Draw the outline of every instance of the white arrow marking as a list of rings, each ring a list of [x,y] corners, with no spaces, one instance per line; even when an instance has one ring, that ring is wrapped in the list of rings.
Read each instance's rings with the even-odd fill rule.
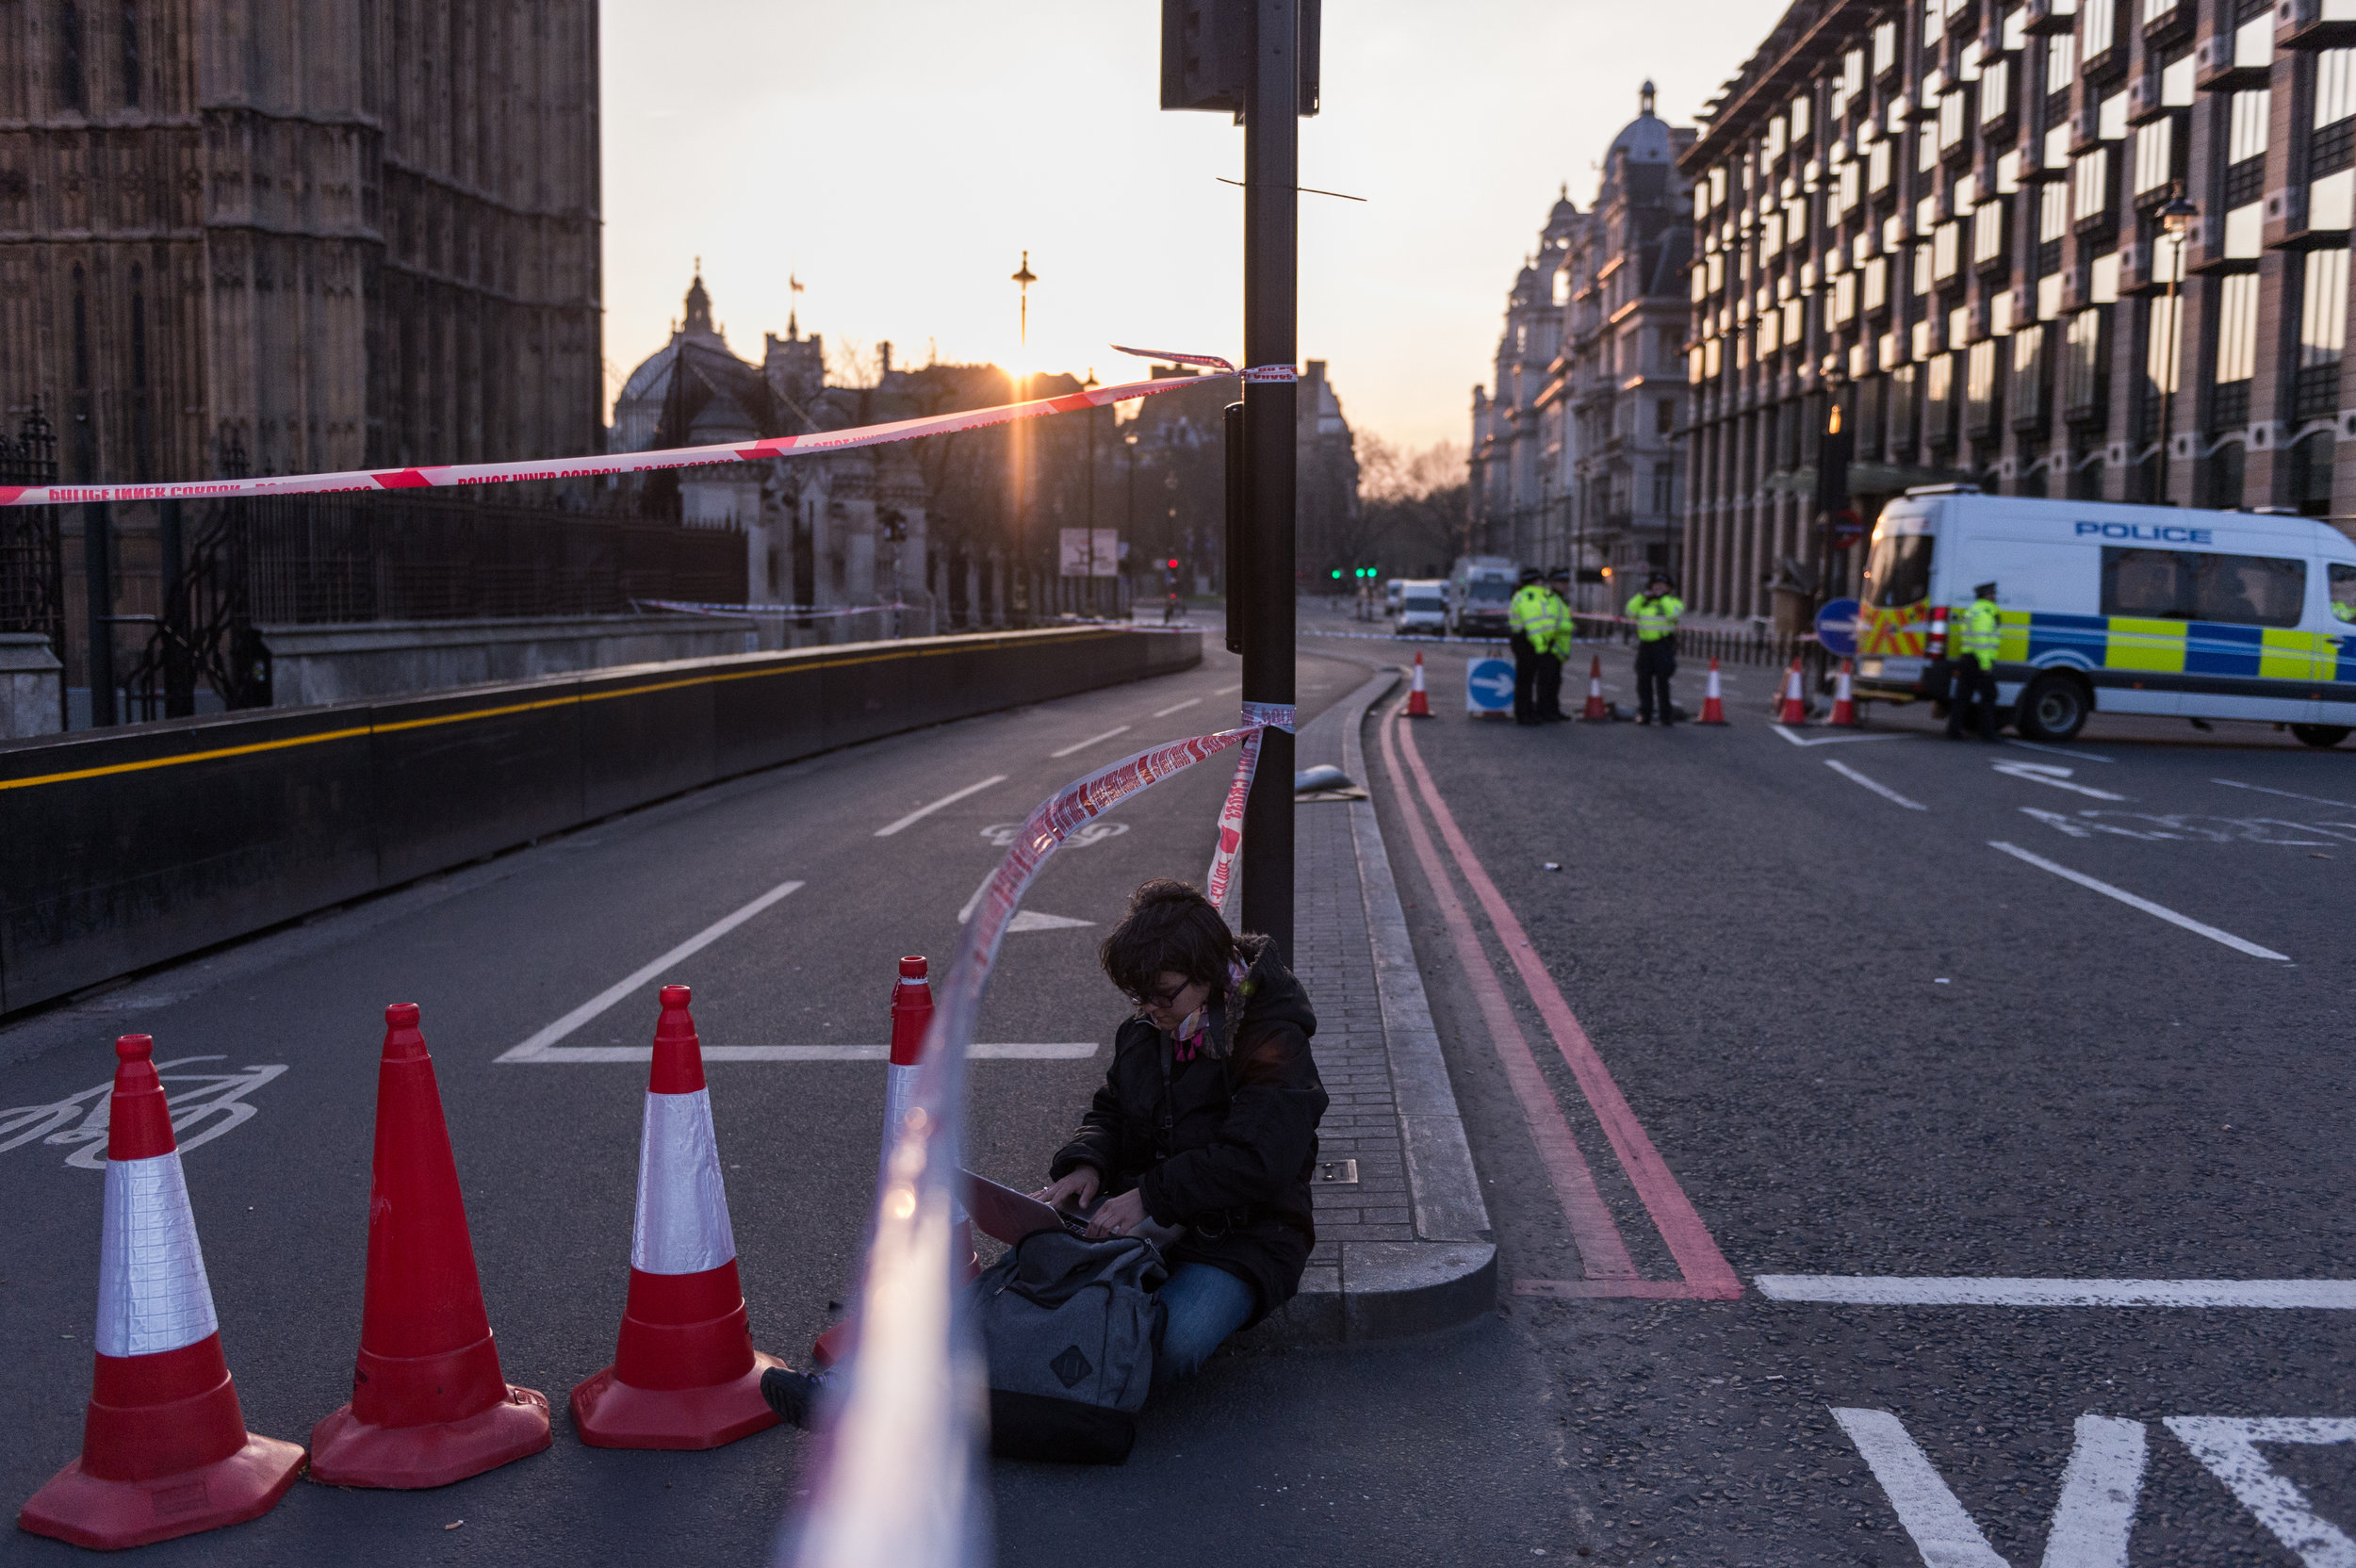
[[[2072,769],[2057,765],[2006,760],[1991,762],[1993,770],[2013,776],[2107,801],[2126,801],[2132,797],[2069,781]]]
[[[2049,1531],[2043,1568],[2125,1568],[2128,1541],[2149,1448],[2141,1422],[2086,1414],[2075,1422],[2075,1440]],[[1928,1568],[2009,1568],[1896,1416],[1884,1411],[1835,1408],[1832,1413],[1872,1470]]]
[[[2167,1418],[2165,1424],[2267,1529],[2299,1556],[2307,1568],[2356,1568],[2356,1541],[2317,1515],[2298,1485],[2273,1470],[2256,1446],[2260,1443],[2316,1445],[2356,1442],[2356,1420],[2325,1418],[2250,1418],[2179,1416]]]
[[[1904,808],[1916,810],[1927,810],[1926,807],[1869,777],[1860,772],[1836,760],[1826,760],[1825,765],[1862,786]]]

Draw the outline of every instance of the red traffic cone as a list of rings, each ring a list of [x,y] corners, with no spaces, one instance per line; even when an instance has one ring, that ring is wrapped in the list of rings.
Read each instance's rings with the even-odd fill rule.
[[[395,1004],[385,1008],[386,1029],[380,1066],[364,1306],[352,1401],[320,1419],[312,1433],[312,1479],[333,1485],[417,1489],[450,1484],[544,1449],[552,1443],[547,1396],[505,1382],[487,1318],[441,1101],[416,1004]]]
[[[1838,673],[1834,703],[1829,724],[1838,727],[1857,727],[1858,723],[1853,694],[1852,676],[1852,662],[1844,658]]]
[[[1707,686],[1702,713],[1696,722],[1705,725],[1727,725],[1723,707],[1719,661],[1713,657],[1709,665]]]
[[[1432,718],[1428,702],[1424,661],[1421,652],[1416,650],[1411,679],[1411,686],[1404,716],[1410,718]]]
[[[902,956],[891,1005],[892,1034],[878,1182],[880,1185],[895,1135],[912,1098],[924,1044],[933,1015],[926,957],[920,956]],[[823,1367],[845,1360],[857,1333],[855,1321],[847,1318],[820,1334],[813,1347],[813,1360]],[[955,1214],[957,1234],[952,1244],[963,1257],[968,1280],[980,1273],[969,1219],[960,1207]]]
[[[1807,718],[1807,706],[1802,688],[1801,660],[1795,656],[1790,666],[1784,693],[1779,702],[1775,723],[1797,726],[1805,723]]]
[[[151,1037],[130,1034],[116,1042],[118,1064],[109,1107],[94,1371],[81,1455],[52,1478],[17,1515],[20,1528],[86,1547],[110,1550],[145,1544],[257,1518],[274,1506],[292,1485],[304,1457],[300,1445],[249,1434],[228,1369],[164,1093],[153,1064]]]
[[[591,1446],[655,1449],[714,1448],[779,1423],[760,1393],[761,1373],[784,1363],[753,1348],[688,987],[663,986],[644,1115],[630,1273],[614,1363],[575,1387],[568,1404],[581,1439]]]
[[[1612,714],[1604,697],[1599,655],[1592,658],[1589,692],[1581,716],[1584,721],[1611,721]]]

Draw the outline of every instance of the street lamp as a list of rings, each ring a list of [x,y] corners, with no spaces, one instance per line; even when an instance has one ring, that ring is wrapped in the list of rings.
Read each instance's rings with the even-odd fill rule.
[[[2190,226],[2200,212],[2198,205],[2186,197],[2180,184],[2158,216],[2163,229],[2173,241],[2174,262],[2168,287],[2168,339],[2160,435],[2158,503],[2169,504],[2169,446],[2172,435],[2172,401],[2179,372],[2180,316],[2179,292],[2184,269],[2184,252]]]

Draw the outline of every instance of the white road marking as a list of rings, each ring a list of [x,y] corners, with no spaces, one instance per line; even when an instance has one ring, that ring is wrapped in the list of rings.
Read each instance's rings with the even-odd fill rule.
[[[1234,684],[1218,689],[1212,695],[1225,695],[1239,693],[1240,689],[1240,684]]]
[[[2011,776],[2079,793],[2089,797],[2115,802],[2128,801],[2131,797],[2069,781],[2074,770],[2055,765],[2022,761],[1998,760],[1990,763],[1994,770]]]
[[[1006,780],[1007,776],[998,775],[971,785],[923,807],[875,831],[875,837],[890,837],[938,810]]]
[[[1835,1408],[1831,1413],[1865,1460],[1928,1568],[2009,1568],[1896,1416],[1884,1411]]]
[[[784,1063],[818,1061],[888,1061],[888,1044],[837,1044],[789,1046],[731,1046],[705,1044],[700,1053],[703,1061]],[[1094,1042],[973,1043],[969,1049],[969,1060],[1075,1060],[1092,1057],[1099,1048]],[[652,1058],[651,1046],[553,1047],[525,1060],[533,1064],[580,1065],[648,1062]]]
[[[1121,725],[1051,753],[1051,759],[1062,759],[1088,747],[1129,731],[1134,727],[1127,725]]]
[[[2048,754],[2109,764],[2116,762],[2117,759],[2105,756],[2067,749],[2050,744],[2011,738],[2006,738],[2005,744]]]
[[[1007,925],[1008,934],[1031,931],[1076,928],[1093,926],[1096,923],[1083,919],[1058,916],[1032,910],[1022,910],[1017,912]]]
[[[2277,961],[2290,962],[2287,956],[2275,952],[2050,860],[2007,842],[1989,840],[1989,846],[2021,860],[2249,956]]]
[[[1123,835],[1129,830],[1126,823],[1100,817],[1085,823],[1067,837],[1063,846],[1067,849],[1090,847],[1110,838]],[[981,836],[999,848],[1010,847],[1024,825],[1021,822],[988,825],[981,830]]]
[[[1184,701],[1155,711],[1152,716],[1155,718],[1164,717],[1200,704],[1206,699],[1198,697]]]
[[[2165,1424],[2268,1530],[2299,1556],[2307,1568],[2356,1568],[2356,1541],[2317,1515],[2299,1485],[2274,1470],[2256,1446],[2260,1443],[2318,1445],[2356,1442],[2356,1420],[2334,1418],[2250,1418],[2179,1416],[2167,1418]]]
[[[1926,807],[1905,796],[1836,760],[1825,760],[1826,766],[1866,788],[1904,808],[1918,810],[1927,810]]]
[[[2126,1568],[2128,1544],[2148,1458],[2147,1434],[2140,1421],[2086,1414],[2075,1422],[2074,1438],[2042,1558],[2043,1568]],[[1831,1412],[1879,1482],[1927,1568],[2010,1568],[1896,1416],[1884,1411],[1835,1407]]]
[[[1899,740],[1911,738],[1904,733],[1881,733],[1824,736],[1806,740],[1795,732],[1794,727],[1777,725],[1771,727],[1771,732],[1797,746],[1805,747],[1831,743]]]
[[[558,1041],[636,991],[648,982],[805,886],[802,880],[790,880],[777,886],[699,932],[547,1026],[497,1058],[499,1062],[531,1061],[540,1056]]]
[[[2356,804],[2347,803],[2230,780],[2216,778],[2211,781],[2218,785],[2271,794],[2282,797],[2330,805],[2345,808],[2356,809]]]
[[[173,1070],[195,1063],[223,1061],[225,1057],[216,1054],[178,1058],[154,1064],[166,1091],[166,1101],[177,1148],[183,1154],[224,1135],[259,1113],[241,1098],[289,1070],[286,1064],[250,1065],[237,1071],[189,1072]],[[106,1167],[112,1079],[50,1104],[14,1107],[0,1112],[0,1152],[41,1139],[45,1145],[75,1148],[63,1163],[73,1168],[103,1171]],[[214,1124],[189,1134],[210,1118]],[[173,1084],[197,1086],[172,1090]],[[67,1127],[79,1116],[79,1125]]]
[[[1753,1281],[1764,1298],[1775,1301],[1879,1306],[2129,1307],[2356,1310],[2356,1280],[2180,1280],[1763,1275]]]

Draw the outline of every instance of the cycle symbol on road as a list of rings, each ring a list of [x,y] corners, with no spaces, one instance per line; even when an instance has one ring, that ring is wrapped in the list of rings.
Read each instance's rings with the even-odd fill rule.
[[[1129,825],[1123,822],[1096,819],[1087,823],[1072,832],[1064,841],[1062,847],[1069,849],[1086,847],[1126,833]],[[1021,823],[992,825],[981,830],[981,836],[997,847],[1009,848],[1024,825]]]
[[[173,1071],[195,1064],[224,1061],[224,1055],[198,1055],[155,1064],[165,1087],[177,1148],[184,1153],[218,1137],[251,1119],[259,1110],[243,1097],[288,1070],[287,1064],[253,1065],[235,1071]],[[0,1153],[39,1141],[49,1146],[79,1147],[63,1163],[77,1168],[102,1170],[106,1168],[112,1079],[52,1103],[0,1109]]]

